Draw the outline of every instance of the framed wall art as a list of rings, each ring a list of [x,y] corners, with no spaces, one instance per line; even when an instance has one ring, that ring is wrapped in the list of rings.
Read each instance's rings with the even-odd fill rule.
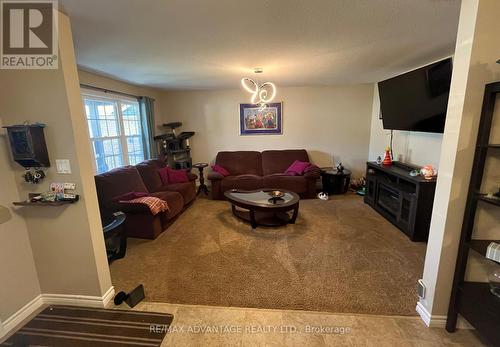
[[[255,104],[240,104],[240,135],[249,135],[282,134],[282,102],[277,103],[269,103],[263,108]]]

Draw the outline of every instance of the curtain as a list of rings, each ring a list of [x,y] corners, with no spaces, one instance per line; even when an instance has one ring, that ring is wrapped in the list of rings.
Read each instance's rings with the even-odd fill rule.
[[[139,99],[141,117],[142,127],[143,142],[144,148],[145,159],[152,159],[158,157],[157,148],[154,139],[155,120],[154,113],[154,99],[144,96]]]

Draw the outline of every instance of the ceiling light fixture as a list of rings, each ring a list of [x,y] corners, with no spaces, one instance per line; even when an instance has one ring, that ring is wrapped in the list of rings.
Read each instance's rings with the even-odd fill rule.
[[[258,79],[254,80],[247,77],[241,78],[241,83],[244,89],[252,94],[251,101],[252,104],[257,104],[261,109],[266,107],[268,103],[272,101],[276,95],[276,86],[271,82],[266,82],[262,84],[259,83]],[[263,73],[263,68],[254,68],[254,73],[259,74]]]

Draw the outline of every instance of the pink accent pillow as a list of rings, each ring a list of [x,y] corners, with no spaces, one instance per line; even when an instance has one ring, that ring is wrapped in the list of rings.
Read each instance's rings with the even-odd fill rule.
[[[182,183],[189,182],[189,179],[186,171],[184,170],[176,170],[169,168],[168,169],[168,181],[170,184],[177,183]]]
[[[127,201],[142,197],[148,196],[148,193],[142,192],[130,192],[123,194],[113,198],[112,200],[115,201]]]
[[[168,185],[169,183],[169,176],[168,171],[169,173],[169,167],[165,167],[160,169],[159,168],[158,173],[159,175],[163,185]]]
[[[213,171],[218,173],[224,176],[225,177],[229,176],[230,174],[226,169],[219,165],[212,165],[211,167]]]
[[[286,175],[294,176],[303,175],[304,171],[311,165],[309,162],[304,162],[296,160],[288,167],[288,168],[285,172]]]

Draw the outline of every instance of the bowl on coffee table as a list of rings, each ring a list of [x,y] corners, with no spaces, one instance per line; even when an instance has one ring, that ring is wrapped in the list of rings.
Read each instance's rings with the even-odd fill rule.
[[[285,195],[285,193],[279,190],[271,190],[273,191],[269,191],[268,193],[271,198],[269,199],[270,201],[271,202],[275,204],[277,201],[282,200]]]

